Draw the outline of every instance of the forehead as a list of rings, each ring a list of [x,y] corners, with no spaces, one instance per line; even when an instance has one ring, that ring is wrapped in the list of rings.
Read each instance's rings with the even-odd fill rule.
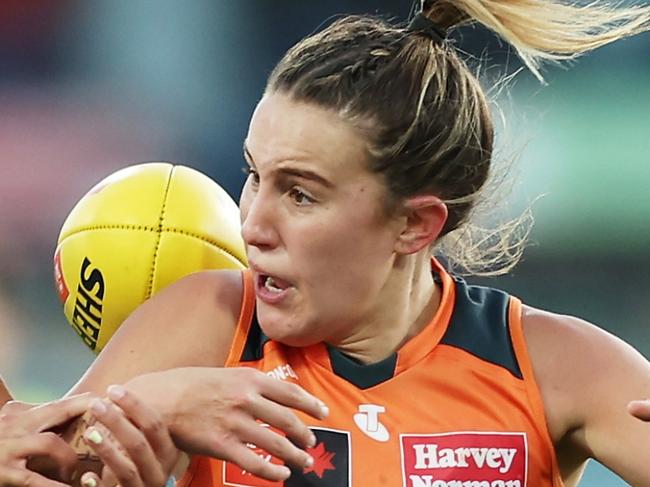
[[[308,103],[294,101],[287,95],[275,93],[265,95],[257,106],[250,123],[246,145],[253,158],[256,165],[292,160],[308,163],[328,172],[340,175],[352,172],[366,171],[366,156],[365,142],[360,133],[333,112]]]

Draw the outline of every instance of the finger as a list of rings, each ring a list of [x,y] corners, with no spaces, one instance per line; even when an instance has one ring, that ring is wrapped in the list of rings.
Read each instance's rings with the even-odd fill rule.
[[[263,374],[260,374],[264,377],[260,379],[261,383],[261,394],[268,399],[279,404],[302,411],[317,419],[323,419],[329,415],[329,408],[319,399],[312,395],[296,384],[273,379]]]
[[[99,476],[92,472],[86,472],[80,477],[80,482],[81,486],[86,487],[110,487],[117,484],[111,484],[107,482],[103,482],[99,477]]]
[[[27,403],[19,401],[13,400],[9,401],[2,406],[2,414],[13,414],[25,411],[34,407],[38,405],[35,404]]]
[[[99,424],[89,428],[84,433],[83,438],[98,456],[105,466],[112,470],[119,484],[123,487],[139,487],[143,485],[143,477],[149,476],[150,478],[155,475],[150,472],[158,463],[152,451],[147,448],[146,439],[123,415],[114,405],[98,401],[106,409],[103,410],[94,403],[91,409]],[[138,467],[144,463],[144,476]],[[123,422],[131,426],[130,431]]]
[[[114,439],[113,440],[108,432],[102,425],[97,425],[87,429],[83,437],[89,446],[95,453],[104,465],[104,472],[106,472],[106,468],[110,469],[114,474],[116,480],[115,484],[119,483],[123,487],[144,487],[135,464],[126,455],[124,451]],[[104,478],[103,483],[106,483]]]
[[[251,443],[277,458],[302,469],[313,465],[313,458],[304,451],[298,448],[285,437],[271,430],[267,427],[258,423],[248,422],[243,430],[239,432],[239,437],[245,441]]]
[[[32,487],[70,487],[65,484],[49,479],[29,470],[4,466],[0,464],[0,485],[3,487],[23,487],[27,486]]]
[[[316,444],[316,439],[312,431],[302,422],[298,418],[291,410],[274,402],[262,397],[251,403],[248,410],[254,417],[282,431],[297,444],[306,447],[312,447]]]
[[[28,430],[36,432],[42,431],[66,422],[77,416],[81,415],[88,407],[94,396],[90,393],[86,393],[44,404],[33,408],[25,412]]]
[[[143,433],[154,452],[157,458],[165,463],[173,464],[177,461],[178,454],[167,427],[163,424],[162,418],[157,412],[143,402],[134,393],[127,391],[123,386],[112,385],[107,390],[108,397],[116,404],[120,407],[133,424]]]
[[[256,476],[272,481],[280,481],[285,480],[291,475],[291,471],[287,466],[283,465],[274,464],[260,456],[242,443],[236,443],[224,449],[226,452],[224,460],[226,460],[236,464],[246,471],[251,473]]]
[[[57,467],[61,478],[65,480],[69,478],[77,462],[77,455],[73,449],[61,438],[56,434],[49,432],[45,432],[12,439],[13,446],[12,450],[15,458],[27,459],[29,457],[45,457],[52,460]],[[43,462],[41,459],[41,464],[51,467],[51,462]]]
[[[113,472],[109,467],[104,466],[101,472],[101,484],[105,487],[112,487],[118,485],[119,481]]]
[[[98,421],[106,427],[128,455],[131,461],[136,467],[142,480],[145,485],[163,485],[166,478],[166,468],[172,469],[175,459],[171,455],[168,447],[167,458],[158,458],[154,452],[146,436],[127,418],[122,410],[110,401],[98,401],[92,403],[91,409]],[[170,438],[169,442],[172,447],[171,452],[175,451]]]
[[[644,421],[650,421],[650,400],[635,400],[637,401],[632,401],[627,405],[628,412],[637,418]]]

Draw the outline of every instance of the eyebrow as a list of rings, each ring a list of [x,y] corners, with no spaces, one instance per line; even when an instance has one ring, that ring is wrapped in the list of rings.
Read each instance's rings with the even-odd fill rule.
[[[274,171],[280,174],[285,175],[293,176],[317,182],[328,188],[332,188],[335,185],[320,175],[308,169],[288,167],[282,167]],[[243,151],[247,158],[254,164],[254,160],[244,141]]]

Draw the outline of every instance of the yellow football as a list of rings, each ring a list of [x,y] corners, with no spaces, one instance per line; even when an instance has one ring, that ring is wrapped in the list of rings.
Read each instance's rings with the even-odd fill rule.
[[[55,283],[68,321],[83,340],[95,353],[99,353],[121,324],[136,307],[167,285],[188,274],[205,269],[240,269],[246,266],[245,248],[240,233],[239,211],[235,202],[216,182],[194,169],[168,163],[144,163],[122,169],[105,178],[95,186],[75,205],[62,226],[54,259]]]

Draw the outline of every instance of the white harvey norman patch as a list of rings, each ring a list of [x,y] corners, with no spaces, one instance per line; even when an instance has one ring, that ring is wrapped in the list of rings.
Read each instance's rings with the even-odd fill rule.
[[[400,434],[403,478],[403,487],[525,487],[527,479],[527,466],[528,458],[526,433],[480,432],[451,432],[451,433],[420,435]]]

